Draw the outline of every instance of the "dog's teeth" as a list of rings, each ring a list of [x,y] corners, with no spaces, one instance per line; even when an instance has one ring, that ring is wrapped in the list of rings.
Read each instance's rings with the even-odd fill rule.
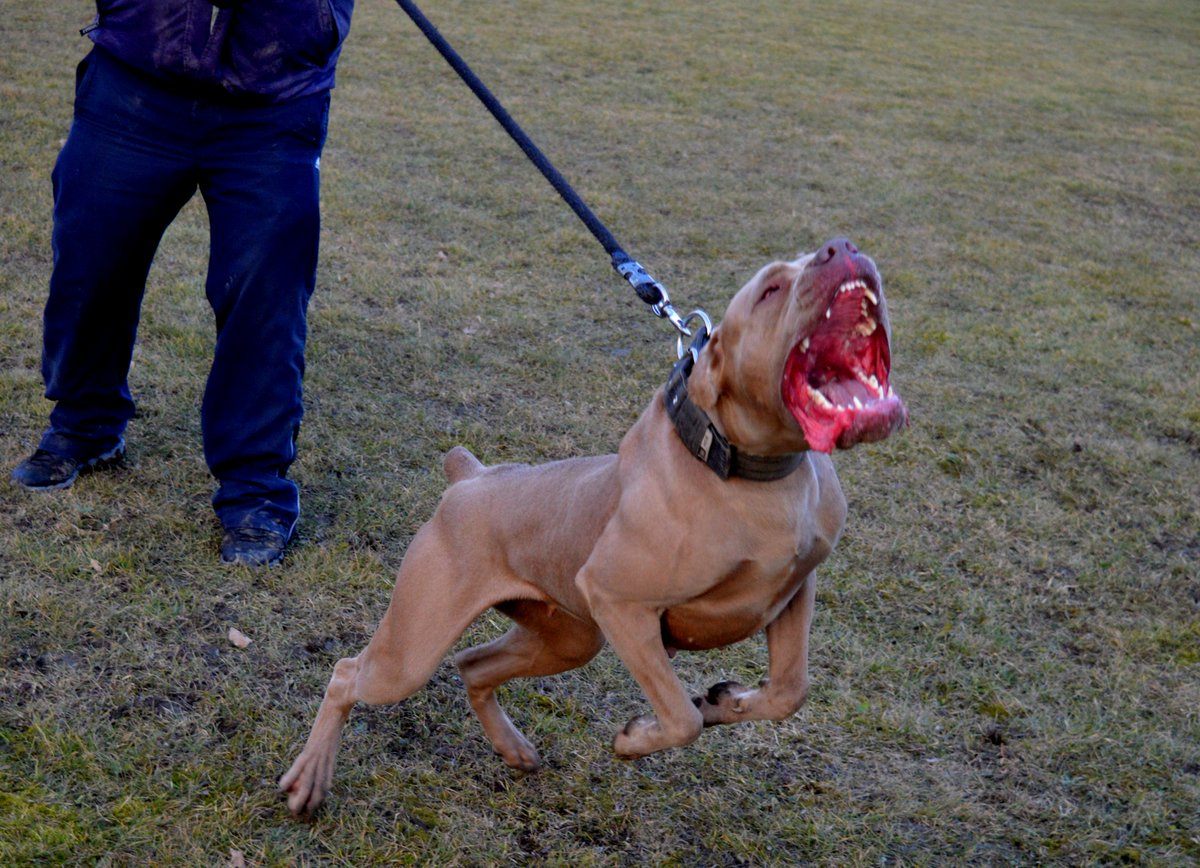
[[[810,339],[806,337],[803,340],[800,345],[800,349],[802,353],[808,351],[810,344]]]
[[[883,398],[884,394],[876,375],[868,375],[864,372],[860,370],[856,372],[857,380],[871,390],[876,398]]]
[[[825,318],[830,320],[832,311],[831,308],[827,308],[826,312],[825,313]]]
[[[812,392],[813,399],[822,407],[826,409],[833,409],[833,404],[819,390],[813,389]]]
[[[855,409],[861,410],[864,406],[861,401],[857,396],[854,396],[853,401]]]
[[[868,288],[864,287],[865,297],[870,300],[873,305],[878,305],[878,299],[876,295]]]

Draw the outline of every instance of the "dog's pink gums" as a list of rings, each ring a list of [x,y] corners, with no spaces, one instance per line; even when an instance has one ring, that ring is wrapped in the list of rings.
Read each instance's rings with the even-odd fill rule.
[[[877,293],[864,278],[855,278],[839,284],[825,312],[810,332],[794,345],[786,362],[782,387],[783,399],[803,431],[811,449],[828,453],[836,447],[848,448],[858,443],[882,439],[901,427],[907,419],[907,409],[889,384],[890,350],[885,329],[880,325]]]

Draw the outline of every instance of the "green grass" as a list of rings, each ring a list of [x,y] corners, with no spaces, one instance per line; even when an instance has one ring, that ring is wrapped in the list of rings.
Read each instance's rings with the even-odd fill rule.
[[[443,0],[426,10],[628,248],[668,286],[680,307],[719,311],[761,264],[844,233],[877,259],[886,280],[895,335],[895,379],[914,421],[899,437],[837,456],[852,512],[842,545],[821,572],[810,702],[789,722],[710,730],[692,747],[629,764],[612,758],[610,737],[645,701],[610,651],[569,675],[511,685],[504,701],[547,762],[537,775],[512,774],[490,753],[451,665],[402,706],[354,711],[329,806],[310,824],[291,820],[272,787],[302,742],[335,659],[360,649],[385,608],[395,567],[441,493],[440,453],[463,442],[489,461],[537,461],[612,450],[669,369],[672,336],[610,271],[597,245],[393,4],[361,2],[341,66],[324,161],[322,262],[311,314],[307,414],[296,468],[306,510],[284,568],[263,573],[219,567],[197,413],[213,337],[203,293],[207,218],[194,201],[168,233],[150,279],[132,381],[141,409],[129,429],[130,466],[46,497],[0,488],[0,863],[225,864],[237,850],[252,864],[758,865],[1194,863],[1200,856],[1200,268],[1200,9],[1192,0],[894,3],[468,2]],[[40,313],[50,268],[50,168],[69,124],[72,74],[91,3],[0,3],[0,464],[11,468],[33,445],[49,410],[39,384]],[[760,677],[766,648],[760,641],[675,661],[687,685]],[[491,615],[463,639],[471,643],[504,627]],[[225,641],[231,626],[255,640],[243,651]]]

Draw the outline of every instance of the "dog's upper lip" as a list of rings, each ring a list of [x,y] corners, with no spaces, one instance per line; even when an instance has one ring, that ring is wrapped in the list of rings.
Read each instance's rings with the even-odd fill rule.
[[[805,308],[816,307],[823,301],[826,306],[831,306],[839,293],[855,288],[860,288],[869,293],[868,298],[872,305],[877,306],[882,295],[882,282],[874,261],[857,251],[853,254],[817,265],[812,262],[806,265],[794,279],[791,289],[793,297]]]
[[[836,286],[825,312],[825,318],[829,319],[832,315],[833,306],[839,295],[861,289],[864,297],[863,311],[874,320],[879,306],[879,298],[877,292],[877,282],[872,289],[872,283],[864,275],[845,280]]]
[[[810,336],[817,332],[826,321],[830,320],[840,297],[844,294],[858,292],[862,294],[861,311],[862,320],[857,327],[869,329],[859,334],[869,335],[878,326],[885,323],[886,313],[881,307],[881,282],[876,272],[872,269],[861,273],[852,274],[810,289],[810,293],[818,298],[824,297],[825,305],[822,313],[819,301],[810,301],[805,304],[809,312],[805,323],[800,327],[796,343],[806,344]],[[803,294],[802,281],[798,281],[795,290]]]
[[[838,293],[858,285],[870,292],[872,303],[877,305],[881,282],[873,262],[868,258],[860,254],[842,261],[842,267],[831,273],[830,267],[826,266],[820,276],[824,290],[831,303]]]

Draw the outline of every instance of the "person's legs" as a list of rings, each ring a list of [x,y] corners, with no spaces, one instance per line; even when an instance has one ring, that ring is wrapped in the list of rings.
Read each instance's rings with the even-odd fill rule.
[[[301,385],[304,369],[307,304],[315,286],[319,231],[319,158],[325,135],[328,94],[274,107],[211,107],[201,148],[202,190],[210,218],[211,248],[207,292],[217,322],[216,348],[202,407],[205,456],[219,486],[213,498],[214,508],[225,529],[250,528],[278,533],[285,544],[299,515],[298,487],[287,478],[302,414]]]
[[[80,65],[73,125],[52,173],[54,197],[53,268],[44,316],[43,374],[47,397],[56,403],[38,448],[71,464],[84,465],[121,454],[123,430],[135,411],[127,380],[146,277],[161,235],[196,188],[187,153],[178,143],[180,132],[175,116],[183,109],[178,101],[156,93],[149,82],[96,50]],[[74,480],[74,474],[53,476],[50,485],[29,484],[48,480],[17,470],[14,480],[28,487],[62,487]]]

